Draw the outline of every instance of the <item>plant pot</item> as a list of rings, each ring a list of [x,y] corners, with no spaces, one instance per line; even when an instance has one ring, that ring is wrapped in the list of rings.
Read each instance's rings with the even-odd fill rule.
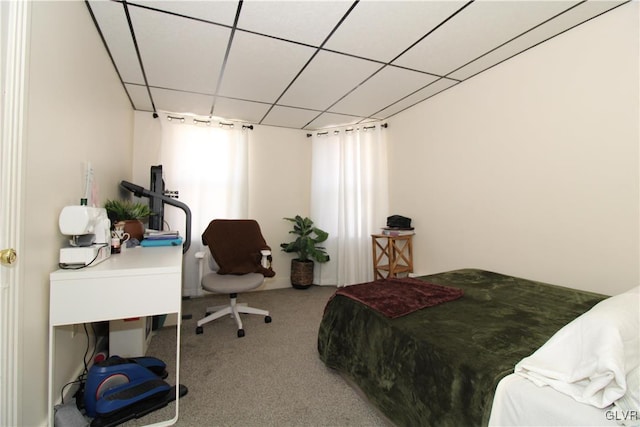
[[[145,229],[144,224],[139,220],[124,220],[124,232],[129,234],[131,239],[137,239],[138,241],[142,241],[144,234]]]
[[[303,261],[296,259],[292,259],[291,264],[291,283],[294,288],[299,289],[306,289],[310,287],[313,283],[314,262],[310,260]]]

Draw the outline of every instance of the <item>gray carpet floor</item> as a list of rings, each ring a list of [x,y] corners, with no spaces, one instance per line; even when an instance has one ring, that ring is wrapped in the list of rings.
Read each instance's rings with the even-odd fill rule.
[[[183,320],[181,327],[181,348],[180,383],[188,387],[188,394],[180,399],[178,426],[384,426],[391,425],[371,405],[338,374],[324,366],[318,357],[317,346],[317,334],[324,306],[336,288],[313,286],[305,291],[291,288],[247,293],[239,295],[238,302],[245,302],[254,307],[269,310],[273,321],[266,325],[262,316],[242,314],[246,336],[238,339],[234,320],[228,316],[205,325],[203,334],[195,335],[196,321],[204,315],[206,307],[228,303],[228,295],[212,295],[183,301],[183,315],[193,315],[192,319]],[[175,327],[165,327],[155,332],[146,355],[161,358],[167,363],[170,374],[166,381],[175,385]],[[133,427],[171,419],[175,413],[175,402],[166,407],[123,425]]]

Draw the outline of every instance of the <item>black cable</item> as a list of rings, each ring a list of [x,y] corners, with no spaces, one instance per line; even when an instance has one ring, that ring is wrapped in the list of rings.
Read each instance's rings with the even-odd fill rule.
[[[61,389],[61,396],[60,394],[61,400],[61,404],[64,404],[64,392],[65,388],[69,386],[77,383],[81,383],[81,380],[77,379],[76,380],[66,383]]]
[[[89,341],[89,335],[86,323],[83,323],[83,326],[87,340],[87,343],[83,359],[84,370],[75,380],[67,383],[61,388],[61,403],[64,404],[64,390],[69,386],[75,384],[82,384],[88,372],[88,367],[86,358],[90,348]],[[95,335],[95,328],[93,324],[91,324],[93,329]]]
[[[85,351],[83,358],[84,370],[81,376],[86,374],[88,371],[88,363],[86,359],[90,348],[89,338],[89,334],[87,328],[87,324],[83,322],[83,326],[87,340],[87,343]]]

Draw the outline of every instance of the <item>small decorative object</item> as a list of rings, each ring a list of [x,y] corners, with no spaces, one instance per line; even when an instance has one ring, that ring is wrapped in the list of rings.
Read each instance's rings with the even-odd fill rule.
[[[145,227],[143,221],[153,214],[148,205],[142,203],[125,200],[107,200],[104,206],[114,229],[117,223],[119,228],[122,227],[124,232],[129,234],[130,238],[140,241],[143,239]],[[118,224],[122,222],[125,224]]]
[[[298,236],[294,241],[287,243],[281,243],[281,247],[284,252],[292,253],[297,253],[298,257],[291,260],[291,282],[293,287],[297,289],[308,289],[313,283],[313,279],[314,261],[321,263],[329,261],[330,257],[326,252],[324,247],[317,246],[317,244],[326,241],[328,237],[328,233],[314,226],[313,221],[307,217],[303,218],[297,214],[295,218],[283,218],[293,223],[293,230],[288,232]]]
[[[387,227],[393,228],[406,229],[412,229],[411,224],[411,218],[406,217],[399,215],[394,215],[387,217]]]

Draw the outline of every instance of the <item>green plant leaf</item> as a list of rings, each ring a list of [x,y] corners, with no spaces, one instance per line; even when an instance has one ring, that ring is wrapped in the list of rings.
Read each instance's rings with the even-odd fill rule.
[[[146,218],[153,214],[148,205],[141,203],[124,200],[107,200],[104,206],[107,211],[109,217],[117,222],[118,221],[130,220],[134,219],[141,220]]]
[[[286,220],[292,222],[293,229],[289,231],[289,234],[293,234],[298,236],[294,241],[286,243],[281,243],[280,246],[284,252],[293,253],[297,253],[297,260],[304,261],[311,259],[321,263],[331,260],[324,247],[318,247],[317,243],[326,241],[328,237],[328,233],[314,226],[313,221],[307,217],[304,218],[297,214],[294,218],[283,218]]]

